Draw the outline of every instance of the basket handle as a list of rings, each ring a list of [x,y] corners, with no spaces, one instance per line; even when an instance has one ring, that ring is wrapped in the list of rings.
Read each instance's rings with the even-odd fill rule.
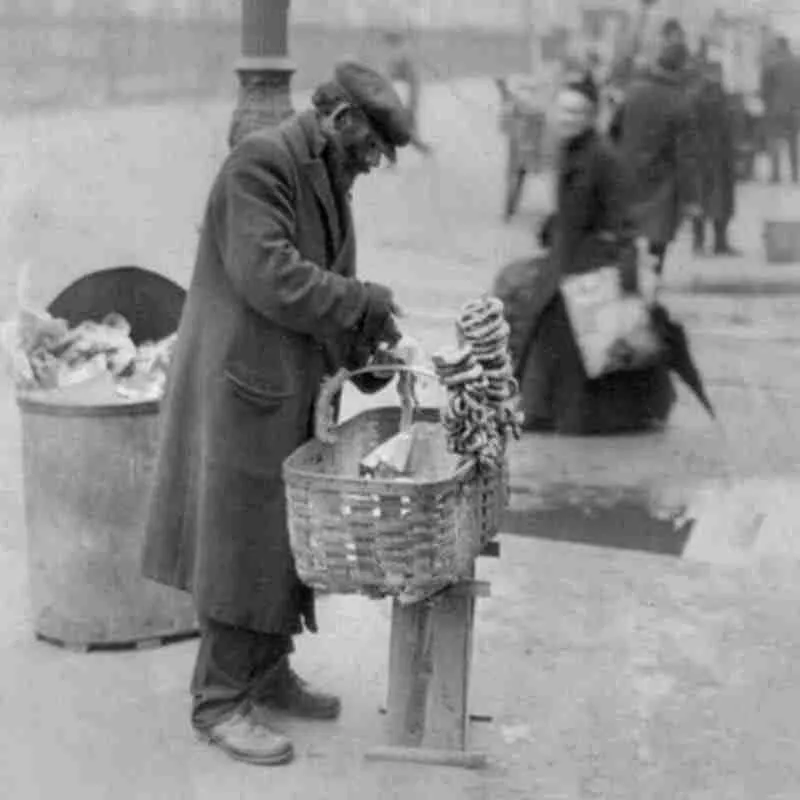
[[[354,370],[340,369],[332,376],[323,381],[317,400],[315,414],[315,438],[330,445],[337,440],[333,430],[333,399],[343,388],[346,382],[358,375],[369,373],[381,375],[392,374],[426,377],[438,381],[438,376],[432,371],[402,363],[396,364],[379,364],[371,365]],[[412,390],[412,384],[400,381],[398,387],[402,409],[401,430],[407,430],[411,424],[416,403]]]

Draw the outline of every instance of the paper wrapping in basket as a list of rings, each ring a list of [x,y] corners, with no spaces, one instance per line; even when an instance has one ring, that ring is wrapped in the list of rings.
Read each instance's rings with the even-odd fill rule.
[[[640,368],[652,364],[659,358],[662,348],[660,340],[652,325],[649,307],[641,296],[623,293],[617,268],[610,265],[585,274],[566,277],[561,281],[561,289],[571,327],[588,377],[597,378],[609,373]]]

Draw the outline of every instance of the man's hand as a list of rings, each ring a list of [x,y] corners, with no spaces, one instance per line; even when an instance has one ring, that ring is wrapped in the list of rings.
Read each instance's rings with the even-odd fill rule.
[[[395,320],[397,315],[393,314],[387,318],[382,331],[378,339],[378,343],[385,343],[392,347],[394,347],[402,338],[402,334]]]
[[[402,337],[396,322],[396,318],[402,316],[402,311],[395,301],[391,290],[379,284],[367,283],[368,297],[367,308],[361,326],[361,336],[372,349],[382,342],[392,346],[398,343]]]

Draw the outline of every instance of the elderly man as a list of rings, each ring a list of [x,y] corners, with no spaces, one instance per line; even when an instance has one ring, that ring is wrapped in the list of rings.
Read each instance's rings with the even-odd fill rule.
[[[697,141],[691,102],[685,95],[686,89],[688,50],[683,29],[678,20],[669,20],[662,26],[660,48],[657,63],[631,85],[622,106],[615,128],[615,136],[624,159],[635,176],[632,212],[641,236],[648,241],[651,254],[655,260],[657,275],[661,274],[668,247],[674,239],[684,217],[695,218],[699,213],[700,189],[696,165]]]
[[[304,629],[316,632],[313,593],[298,580],[287,533],[282,461],[311,436],[314,402],[324,376],[343,366],[354,368],[368,364],[382,344],[399,340],[392,291],[355,276],[355,241],[350,205],[352,183],[410,141],[411,129],[407,113],[388,79],[358,62],[346,61],[336,67],[333,80],[316,89],[310,108],[276,128],[251,134],[230,153],[210,190],[195,267],[180,327],[163,414],[163,433],[145,545],[144,574],[151,579],[192,593],[201,625],[201,639],[192,684],[192,725],[199,735],[234,758],[256,764],[284,763],[292,758],[292,743],[268,727],[272,710],[318,719],[335,719],[341,705],[336,697],[312,691],[288,666],[294,636]],[[359,388],[372,392],[386,383],[376,378]]]

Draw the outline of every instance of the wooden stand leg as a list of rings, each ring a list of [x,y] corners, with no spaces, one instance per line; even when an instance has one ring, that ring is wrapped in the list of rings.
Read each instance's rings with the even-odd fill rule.
[[[467,752],[468,695],[476,597],[489,595],[489,584],[477,581],[466,581],[447,590],[429,601],[406,607],[394,601],[390,646],[387,709],[388,746],[370,749],[366,757],[373,760],[394,760],[478,768],[487,764],[483,754]]]
[[[430,675],[432,671],[431,644],[431,605],[425,602],[403,607],[396,599],[393,603],[390,648],[389,671],[390,677],[387,704],[388,737],[391,745],[419,747],[423,741],[425,729],[425,705]]]
[[[436,656],[433,665],[426,718],[428,722],[425,740],[426,746],[439,749],[462,750],[466,748],[468,713],[468,697],[472,634],[475,598],[469,596],[445,595],[436,602],[432,609],[432,628],[436,636]]]

